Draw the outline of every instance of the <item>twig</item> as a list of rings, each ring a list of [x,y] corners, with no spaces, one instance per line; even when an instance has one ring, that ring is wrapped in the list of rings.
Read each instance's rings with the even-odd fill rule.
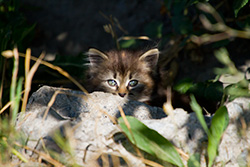
[[[195,43],[199,45],[204,44],[206,44],[223,40],[237,37],[241,38],[250,39],[250,31],[246,31],[236,30],[226,25],[225,23],[219,14],[211,5],[202,3],[199,3],[197,6],[199,9],[205,12],[210,14],[214,17],[217,22],[218,23],[213,24],[209,21],[205,15],[200,15],[200,19],[203,26],[208,30],[214,32],[218,32],[220,33],[209,35],[211,34],[205,34],[201,36],[197,36],[193,35],[190,39]]]
[[[139,154],[139,157],[143,158],[143,157],[140,151],[137,146],[136,141],[135,139],[129,123],[121,106],[118,106],[118,108],[120,112],[122,119],[123,117],[124,122],[128,129],[131,135],[134,142],[135,147],[136,145],[135,149],[137,153],[138,156]]]
[[[25,90],[23,100],[21,111],[25,111],[28,99],[29,93],[31,89],[31,87],[32,79],[34,75],[38,68],[38,67],[41,63],[41,62],[45,55],[46,54],[42,53],[36,62],[32,67],[30,70],[30,64],[31,50],[29,49],[28,48],[26,52],[25,63]]]
[[[42,64],[52,69],[57,71],[64,76],[70,80],[82,91],[87,95],[88,95],[88,93],[86,89],[76,80],[72,77],[65,71],[61,68],[57,66],[55,66],[52,64],[42,60],[41,63]],[[30,59],[34,61],[37,61],[38,59],[38,58],[31,56]],[[19,53],[20,56],[25,57],[25,54],[21,53]]]

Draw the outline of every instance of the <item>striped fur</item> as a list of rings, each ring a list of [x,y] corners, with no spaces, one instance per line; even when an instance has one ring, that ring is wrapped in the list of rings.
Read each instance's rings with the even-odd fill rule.
[[[112,93],[120,96],[126,98],[143,102],[149,101],[153,92],[155,85],[156,71],[156,67],[159,55],[158,49],[152,49],[144,52],[142,51],[132,51],[124,50],[118,51],[114,50],[107,52],[103,52],[96,49],[91,48],[88,52],[89,62],[89,67],[88,74],[89,78],[88,83],[90,91],[102,91]]]

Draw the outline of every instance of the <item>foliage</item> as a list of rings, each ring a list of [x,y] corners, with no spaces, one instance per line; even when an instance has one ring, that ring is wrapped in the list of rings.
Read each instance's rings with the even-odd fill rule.
[[[10,0],[8,1],[0,1],[0,53],[3,51],[10,49],[13,50],[14,46],[18,46],[19,50],[23,52],[25,51],[32,39],[34,34],[35,24],[29,25],[31,24],[28,24],[24,16],[20,11],[20,5],[19,0]],[[0,74],[1,76],[0,87],[7,89],[9,89],[9,87],[10,83],[8,83],[8,79],[12,77],[11,70],[13,66],[16,66],[10,61],[6,60],[6,58],[1,56],[0,57]],[[4,92],[0,91],[0,108],[1,108],[3,104],[7,102],[6,99],[8,99],[9,94],[1,94]],[[12,92],[10,98],[13,98],[13,94],[17,92]],[[24,71],[18,70],[22,73]],[[12,85],[13,88],[16,85]],[[12,82],[12,84],[14,83],[16,82]],[[21,69],[20,65],[19,68]],[[11,89],[12,90],[16,88]],[[12,61],[15,62],[17,61]]]
[[[171,26],[167,25],[160,21],[152,21],[147,27],[146,25],[144,34],[152,39],[161,39],[162,42],[160,46],[164,49],[168,41],[175,37],[181,36],[184,40],[184,52],[188,52],[189,47],[185,47],[191,45],[195,44],[199,47],[203,45],[208,45],[214,50],[215,48],[214,54],[218,61],[224,65],[224,68],[215,68],[215,73],[217,76],[215,79],[204,82],[195,83],[190,79],[185,79],[174,84],[174,89],[180,93],[185,94],[191,94],[191,107],[196,114],[204,130],[208,136],[208,144],[207,148],[208,160],[208,167],[212,166],[214,160],[217,155],[217,151],[222,135],[228,124],[228,115],[226,107],[223,105],[225,100],[232,100],[237,97],[250,97],[249,88],[249,78],[246,78],[245,74],[236,68],[234,64],[231,60],[227,51],[227,48],[232,38],[239,38],[250,39],[250,32],[249,28],[250,22],[249,13],[246,13],[247,9],[248,0],[234,0],[228,7],[233,10],[224,10],[223,7],[227,1],[217,2],[206,0],[188,0],[178,1],[165,0],[161,12],[162,15],[166,16],[164,21],[169,22]],[[203,115],[201,106],[196,101],[195,96],[215,100],[221,102],[221,106],[215,113],[212,120],[210,128],[208,128]],[[146,142],[149,148],[152,146],[153,139],[151,140],[145,136],[139,135],[137,134],[142,134],[135,130],[141,126],[129,121],[129,126],[119,122],[126,135],[128,136],[129,140],[139,148],[145,151],[145,149],[139,143]],[[200,166],[200,154],[196,153],[191,155],[188,161],[188,166]],[[134,38],[123,41],[119,41],[121,48],[132,48],[138,45]],[[230,82],[225,83],[223,79],[225,75]],[[233,17],[233,22],[226,18],[228,15]],[[145,138],[151,141],[141,141]],[[151,155],[157,156],[153,151]],[[230,26],[227,25],[229,22]],[[230,11],[233,13],[228,13]]]
[[[208,145],[207,150],[209,162],[208,160],[208,166],[211,167],[213,164],[213,162],[217,154],[218,145],[219,145],[222,135],[224,132],[229,122],[228,113],[227,114],[227,109],[225,106],[221,106],[215,113],[212,119],[210,128],[208,129],[207,125],[204,118],[202,114],[202,110],[198,103],[197,104],[196,100],[194,96],[191,96],[191,102],[190,104],[193,110],[196,113],[197,117],[201,124],[204,130],[207,134],[208,138]]]
[[[172,144],[166,139],[157,132],[149,128],[145,125],[135,118],[130,116],[127,116],[125,122],[124,120],[125,118],[119,117],[118,122],[124,132],[129,139],[135,146],[148,153],[160,159],[171,163],[178,166],[184,166],[179,155]],[[127,124],[126,126],[126,120],[129,124],[129,128]]]
[[[239,38],[250,39],[250,19],[247,12],[248,8],[249,0],[232,0],[233,4],[227,0],[223,1],[201,0],[164,0],[160,12],[163,17],[163,20],[153,20],[145,26],[143,34],[146,36],[136,37],[118,37],[114,30],[114,25],[126,34],[128,33],[121,26],[117,19],[110,17],[111,24],[105,26],[105,31],[112,35],[118,48],[130,48],[137,47],[140,40],[154,41],[161,40],[160,47],[164,50],[171,39],[181,37],[182,42],[178,47],[183,49],[184,52],[188,52],[190,45],[197,47],[201,47],[205,45],[215,50],[214,54],[218,60],[224,65],[224,68],[216,68],[215,72],[218,76],[213,80],[196,83],[189,79],[183,80],[174,85],[174,89],[183,94],[191,94],[191,107],[195,113],[208,137],[207,156],[208,154],[208,167],[212,166],[217,153],[218,146],[222,136],[228,124],[228,116],[227,109],[223,105],[224,99],[232,100],[237,97],[249,97],[249,78],[245,77],[244,73],[238,70],[230,58],[228,51],[228,46],[233,38]],[[14,125],[18,112],[24,111],[31,85],[32,78],[40,63],[62,74],[78,86],[84,91],[84,88],[65,71],[61,68],[35,58],[26,59],[28,63],[25,65],[19,63],[18,54],[17,47],[11,53],[11,57],[13,61],[7,61],[6,57],[0,57],[1,89],[9,92],[8,98],[8,102],[3,101],[3,92],[0,90],[0,106],[1,110],[0,129],[0,165],[5,165],[11,162],[11,156],[14,155],[22,162],[29,162],[18,149],[26,146],[20,133],[15,132]],[[183,162],[172,144],[157,132],[149,128],[133,117],[118,118],[119,125],[132,143],[140,149],[164,161],[166,161],[178,166],[183,166]],[[16,45],[20,51],[24,52],[34,33],[35,25],[29,25],[19,9],[20,5],[18,0],[2,1],[0,3],[0,52],[7,50],[12,50]],[[212,119],[210,127],[207,127],[202,111],[201,106],[197,103],[195,97],[201,97],[221,101],[221,107],[215,113]],[[79,75],[78,72],[84,69],[82,55],[72,58],[61,57],[57,57],[53,64],[62,66],[73,73],[72,67],[80,68],[75,75]],[[69,141],[60,136],[55,136],[55,140],[61,148],[71,156],[73,160],[71,165],[77,166],[74,160],[74,154]],[[198,153],[189,156],[188,166],[200,166],[200,161],[201,155]],[[225,76],[229,76],[230,83],[225,87],[223,82],[218,79]],[[30,59],[36,60],[37,64],[29,69]],[[23,66],[25,76],[20,75],[21,71],[19,66]],[[12,72],[7,79],[6,71]],[[59,155],[58,161],[65,163]],[[16,141],[22,141],[22,145],[18,145]],[[10,108],[10,113],[6,113],[7,108]],[[22,55],[28,58],[29,53]],[[13,64],[7,66],[5,62]],[[126,119],[129,123],[124,123]],[[228,10],[223,9],[227,6]],[[239,78],[236,82],[235,78]]]
[[[149,128],[135,118],[130,116],[125,117],[120,117],[118,120],[119,125],[130,141],[138,148],[150,154],[155,157],[160,159],[171,163],[177,166],[183,166],[181,159],[174,147],[171,143],[157,132]],[[202,109],[196,101],[194,96],[191,96],[191,106],[202,126],[208,137],[208,145],[207,149],[208,159],[208,166],[211,167],[215,158],[217,154],[217,150],[222,136],[228,124],[229,120],[227,110],[225,106],[220,107],[215,113],[212,119],[210,128],[208,128],[202,113]],[[200,154],[196,153],[196,154],[192,155],[188,161],[188,166],[191,167],[195,166],[199,166],[200,162]]]
[[[19,11],[20,7],[19,0],[10,0],[8,1],[1,1],[0,4],[0,20],[1,18],[0,27],[0,52],[1,52],[8,49],[13,49],[14,45],[18,46],[20,51],[24,52],[26,48],[28,43],[31,42],[34,32],[35,24],[31,25],[28,24],[23,14]]]
[[[183,94],[193,94],[199,97],[204,97],[205,99],[216,100],[214,101],[219,101],[222,99],[223,95],[223,85],[221,82],[217,81],[210,81],[194,83],[191,79],[183,79],[174,85],[174,90],[175,90]]]

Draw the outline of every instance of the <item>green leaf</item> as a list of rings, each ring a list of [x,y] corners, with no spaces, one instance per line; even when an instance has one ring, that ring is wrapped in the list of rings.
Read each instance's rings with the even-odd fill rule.
[[[160,159],[171,163],[175,165],[183,167],[184,166],[181,159],[179,155],[171,143],[157,132],[149,128],[145,125],[135,118],[131,116],[126,117],[130,125],[131,129],[131,131],[128,129],[122,117],[121,116],[118,120],[119,125],[127,136],[130,141],[134,144],[140,149]]]
[[[191,100],[190,105],[192,110],[195,112],[198,119],[201,124],[201,125],[206,133],[209,135],[209,131],[206,123],[202,112],[202,108],[200,106],[197,102],[194,96],[195,95],[190,95]]]
[[[173,25],[174,30],[179,34],[186,35],[192,32],[193,30],[193,28],[191,20],[187,17],[183,15],[175,15],[177,16],[173,16],[171,20]]]
[[[220,72],[224,73],[223,72],[223,70],[225,70],[224,74],[226,72],[232,74],[236,74],[238,71],[231,59],[230,60],[229,54],[226,48],[221,48],[215,51],[215,56],[218,60],[219,61],[227,67],[223,69],[222,68]],[[218,70],[217,68],[217,72],[219,72]]]
[[[232,62],[230,58],[229,59],[229,54],[226,48],[221,48],[215,51],[215,56],[222,64],[227,65],[231,64]]]
[[[250,0],[234,0],[233,6],[234,10],[235,17],[237,17],[239,10],[245,6],[248,2]]]
[[[131,39],[129,40],[124,40],[120,42],[120,47],[125,49],[126,48],[130,48],[134,45],[136,44],[136,40],[135,39]]]
[[[208,82],[202,82],[194,84],[193,85],[188,92],[200,97],[204,97],[206,99],[211,100],[215,100],[220,101],[223,95],[223,87],[222,83],[218,81],[216,82],[206,81]]]
[[[149,25],[148,23],[144,29],[145,34],[151,38],[161,38],[162,36],[162,32],[163,22],[155,21],[150,22]]]
[[[210,81],[194,83],[191,79],[184,79],[175,84],[173,89],[178,92],[182,94],[193,94],[196,96],[198,96],[207,99],[207,100],[220,101],[223,95],[223,85],[221,82],[217,81]]]
[[[178,92],[183,94],[187,93],[190,89],[194,85],[192,80],[190,79],[186,79],[182,80],[176,84],[174,86],[174,90]]]
[[[13,103],[14,103],[13,107],[14,106],[12,113],[11,120],[12,118],[12,124],[14,125],[16,120],[20,104],[21,97],[22,93],[22,86],[24,78],[22,77],[21,76],[19,80],[18,80],[16,92],[15,97]]]
[[[244,79],[239,82],[238,83],[227,86],[225,89],[226,94],[229,95],[229,101],[230,101],[238,97],[250,97],[250,92],[248,88],[248,86],[250,82],[247,80]]]
[[[191,155],[188,161],[188,167],[200,167],[200,154],[198,153],[194,153],[196,154]]]
[[[217,154],[218,145],[219,145],[222,135],[224,132],[227,126],[228,126],[229,120],[227,109],[225,106],[221,106],[216,112],[213,117],[212,120],[210,129],[210,132],[208,136],[208,149],[207,147],[209,161],[208,164],[209,167],[211,167],[215,158]]]

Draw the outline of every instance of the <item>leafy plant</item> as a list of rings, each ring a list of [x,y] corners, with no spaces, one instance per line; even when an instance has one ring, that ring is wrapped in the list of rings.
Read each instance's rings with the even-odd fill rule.
[[[135,118],[130,116],[120,117],[118,120],[119,125],[130,141],[138,148],[160,159],[171,163],[178,166],[184,166],[181,159],[179,155],[172,144],[166,139],[157,132],[149,128]],[[202,113],[202,109],[196,101],[195,97],[192,94],[191,99],[191,104],[190,102],[191,107],[196,114],[198,119],[202,126],[208,137],[208,145],[207,149],[208,159],[208,166],[211,167],[213,164],[214,160],[217,155],[217,151],[222,135],[226,129],[229,121],[227,110],[225,106],[221,106],[215,113],[212,119],[210,128],[207,127],[207,124]],[[189,157],[188,164],[189,167],[198,166],[200,165],[200,155],[201,154],[197,153]]]
[[[217,154],[218,145],[219,145],[222,135],[224,132],[229,122],[229,118],[228,116],[227,109],[225,106],[221,106],[215,113],[212,119],[210,128],[208,129],[207,125],[204,118],[202,114],[202,109],[196,101],[195,97],[192,94],[191,98],[191,102],[190,104],[193,110],[196,113],[197,117],[201,124],[208,137],[208,145],[207,149],[208,157],[208,166],[211,167],[213,164],[213,162]]]
[[[20,51],[24,52],[31,41],[33,37],[34,33],[35,25],[37,24],[31,24],[33,25],[28,24],[24,16],[20,11],[20,5],[19,0],[10,0],[8,1],[0,1],[0,40],[0,53],[1,53],[6,50],[11,50],[15,47],[13,46],[18,46],[19,51]],[[15,65],[14,65],[12,66],[10,61],[6,60],[6,58],[1,56],[0,57],[0,73],[1,77],[0,86],[0,90],[7,89],[9,89],[10,82],[8,84],[9,78],[13,77],[13,75],[11,75],[11,70],[13,66],[15,67]],[[5,94],[4,95],[2,91],[0,91],[0,108],[1,108],[3,104],[7,102],[6,100],[9,99],[9,94]],[[12,89],[14,92],[11,91],[10,98],[13,98],[15,91],[15,86],[16,85],[12,85]],[[24,72],[20,70],[19,70],[19,72]],[[12,82],[12,84],[16,83]],[[17,61],[12,61],[15,62]]]
[[[233,4],[234,12],[235,17],[237,17],[239,12],[249,1],[250,0],[234,0]]]
[[[229,54],[225,48],[218,49],[220,50],[215,51],[215,55],[218,60],[226,67],[222,68],[217,68],[215,69],[215,73],[219,75],[223,83],[224,81],[227,85],[224,90],[224,94],[228,96],[228,98],[230,101],[236,98],[237,97],[250,97],[249,87],[250,81],[247,79],[245,74],[237,69],[234,64],[229,57]]]
[[[0,4],[0,20],[1,18],[0,27],[0,39],[1,37],[0,46],[0,52],[1,52],[8,49],[13,49],[15,44],[16,45],[18,46],[20,51],[25,51],[26,48],[28,43],[32,40],[32,37],[34,32],[35,24],[29,25],[26,20],[23,14],[19,11],[20,7],[20,3],[19,0],[12,0],[8,1],[1,1]]]
[[[118,122],[123,131],[131,142],[137,147],[146,152],[160,159],[171,163],[178,166],[182,167],[184,166],[179,155],[171,143],[157,132],[149,128],[135,118],[130,116],[127,116],[126,118],[129,124],[130,129],[127,126],[124,120],[121,116],[118,120]]]

